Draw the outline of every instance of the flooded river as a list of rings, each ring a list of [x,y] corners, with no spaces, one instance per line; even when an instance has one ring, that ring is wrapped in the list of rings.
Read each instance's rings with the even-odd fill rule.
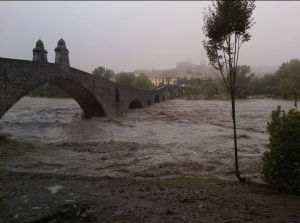
[[[7,169],[17,172],[35,172],[98,176],[129,177],[166,177],[179,175],[192,176],[207,176],[234,179],[234,163],[233,136],[230,101],[204,100],[189,100],[177,99],[164,102],[142,109],[130,110],[127,114],[120,117],[112,117],[85,119],[82,110],[73,99],[56,99],[32,98],[24,97],[0,120],[0,165],[4,165]],[[276,109],[277,105],[281,105],[285,109],[293,108],[293,102],[289,101],[266,99],[256,99],[254,100],[237,100],[237,109],[238,143],[241,172],[252,180],[260,182],[261,155],[267,149],[268,137],[266,126],[272,110]]]

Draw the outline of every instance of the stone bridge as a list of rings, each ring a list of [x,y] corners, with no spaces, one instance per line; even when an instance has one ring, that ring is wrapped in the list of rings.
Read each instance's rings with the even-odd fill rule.
[[[68,53],[65,42],[61,39],[58,43],[58,47],[55,50],[55,63],[48,63],[47,58],[47,52],[44,48],[43,42],[40,39],[33,50],[33,61],[0,58],[0,120],[8,110],[17,102],[32,91],[48,82],[52,83],[59,87],[68,93],[71,97],[75,99],[85,113],[86,117],[100,116],[109,116],[127,113],[128,109],[141,108],[173,98],[177,97],[180,93],[180,87],[171,85],[159,87],[153,90],[142,90],[119,84],[111,81],[105,80],[99,77],[83,71],[70,67]]]

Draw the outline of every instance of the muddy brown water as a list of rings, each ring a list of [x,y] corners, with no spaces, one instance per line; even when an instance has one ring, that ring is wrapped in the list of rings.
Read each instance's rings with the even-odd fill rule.
[[[7,169],[16,172],[67,174],[76,175],[148,178],[178,176],[203,176],[218,177],[226,179],[234,179],[234,167],[233,134],[231,116],[230,102],[218,100],[192,100],[176,99],[157,104],[141,109],[130,110],[127,114],[121,117],[112,117],[85,119],[82,110],[73,99],[56,99],[32,98],[24,97],[0,120],[0,165],[4,165]],[[254,181],[261,182],[260,172],[262,155],[267,149],[268,135],[265,129],[271,113],[280,104],[284,110],[293,108],[293,101],[265,99],[237,100],[237,113],[238,141],[240,165],[242,174]]]

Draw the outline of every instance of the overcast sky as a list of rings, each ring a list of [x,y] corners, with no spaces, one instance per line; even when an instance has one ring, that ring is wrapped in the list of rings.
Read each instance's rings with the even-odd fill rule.
[[[132,71],[138,69],[167,69],[176,67],[176,62],[184,60],[190,55],[194,64],[200,64],[200,56],[203,52],[202,41],[204,37],[202,29],[203,25],[203,9],[212,3],[210,2],[94,2],[57,2],[0,2],[0,57],[32,60],[32,50],[40,35],[48,54],[48,62],[54,62],[54,50],[61,35],[66,42],[70,57],[71,66],[89,72],[98,66],[104,66],[117,72],[124,71]],[[287,2],[258,1],[254,14],[256,23],[250,32],[253,36],[250,42],[244,44],[242,48],[240,64],[245,64],[253,66],[260,66],[277,67],[282,63],[294,58],[300,58],[300,2],[293,1]]]

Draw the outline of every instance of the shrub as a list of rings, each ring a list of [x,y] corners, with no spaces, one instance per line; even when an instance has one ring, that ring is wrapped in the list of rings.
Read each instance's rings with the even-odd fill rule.
[[[205,96],[210,97],[211,97],[218,94],[218,88],[216,84],[210,79],[204,84],[204,87],[203,92]]]
[[[267,130],[269,134],[269,151],[265,152],[263,156],[263,165],[262,172],[264,180],[275,189],[295,194],[300,194],[300,111],[296,109],[290,109],[287,114],[279,105],[277,109],[271,113],[271,121],[267,125]]]
[[[195,81],[194,80],[193,84],[189,84],[186,89],[186,93],[188,94],[197,95],[201,94],[201,88],[199,83]]]

